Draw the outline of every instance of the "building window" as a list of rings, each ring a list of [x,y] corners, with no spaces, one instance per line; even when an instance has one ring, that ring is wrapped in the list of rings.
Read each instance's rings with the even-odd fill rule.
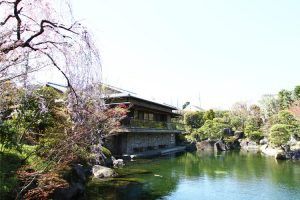
[[[138,111],[136,110],[134,110],[134,119],[138,119]]]
[[[162,114],[160,116],[160,121],[162,122],[166,122],[167,120],[167,116]]]
[[[153,113],[149,113],[149,120],[153,121],[154,120],[154,116]]]
[[[144,120],[144,112],[140,111],[138,113],[138,119],[140,120]]]
[[[149,113],[146,113],[145,111],[144,116],[144,120],[149,120]]]

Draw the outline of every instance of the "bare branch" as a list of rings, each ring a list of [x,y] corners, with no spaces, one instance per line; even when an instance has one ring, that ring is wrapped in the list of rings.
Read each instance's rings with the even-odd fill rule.
[[[78,104],[78,96],[70,81],[70,80],[63,70],[60,68],[50,54],[46,53],[47,52],[40,51],[41,53],[45,55],[50,59],[52,63],[63,75],[67,81],[67,84],[68,86],[74,94],[75,95],[77,104]]]
[[[44,44],[48,44],[48,43],[53,45],[56,44],[60,45],[63,44],[69,44],[66,42],[62,42],[48,41],[43,41],[45,42],[40,42],[32,45],[34,46],[43,45]]]
[[[0,5],[5,4],[9,4],[13,5],[14,3],[15,2],[4,1],[0,1]]]
[[[6,19],[2,22],[1,21],[0,26],[2,26],[6,24],[9,19],[14,17],[14,15],[8,15]]]
[[[12,80],[16,78],[20,77],[24,75],[24,73],[19,73],[21,74],[14,75],[14,76],[3,79],[0,79],[0,83],[3,83],[7,81]],[[36,72],[48,66],[46,65],[47,66],[38,67],[40,68],[33,69],[27,72],[28,74],[31,73]]]
[[[19,11],[18,6],[18,4],[22,1],[20,0],[16,0],[14,4],[14,15],[17,20],[17,39],[20,40],[21,38],[21,24],[22,22],[20,17],[19,16],[20,11],[21,13],[22,7]]]

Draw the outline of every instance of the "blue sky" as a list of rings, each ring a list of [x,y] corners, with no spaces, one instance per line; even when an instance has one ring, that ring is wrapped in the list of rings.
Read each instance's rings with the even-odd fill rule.
[[[87,0],[73,2],[74,16],[89,27],[93,34],[101,54],[104,82],[135,92],[144,97],[154,100],[180,106],[187,101],[191,101],[194,105],[199,105],[199,95],[201,104],[205,109],[212,108],[228,108],[237,101],[255,102],[264,94],[276,93],[281,89],[291,89],[300,83],[300,1],[252,0],[221,0],[217,1],[209,0]]]

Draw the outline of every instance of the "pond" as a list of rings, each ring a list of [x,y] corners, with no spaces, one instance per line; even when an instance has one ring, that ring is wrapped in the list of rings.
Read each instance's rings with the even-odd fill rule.
[[[178,155],[173,155],[152,159],[145,159],[128,162],[126,167],[118,171],[123,175],[121,178],[111,179],[104,181],[100,181],[95,179],[89,182],[87,189],[87,193],[88,199],[93,199],[97,200],[104,199],[141,199],[145,200],[149,199],[167,199],[174,200],[201,199],[226,200],[224,199],[236,200],[240,199],[245,200],[278,200],[300,200],[300,161],[278,161],[273,158],[263,156],[258,154],[243,152],[212,153],[202,152],[194,152],[192,153],[185,153]]]

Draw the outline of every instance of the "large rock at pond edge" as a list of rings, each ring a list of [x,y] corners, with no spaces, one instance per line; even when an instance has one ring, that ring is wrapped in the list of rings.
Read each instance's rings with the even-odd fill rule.
[[[227,136],[234,136],[234,131],[231,130],[233,129],[228,128],[224,128],[223,130],[223,134]]]
[[[197,142],[196,145],[197,150],[206,151],[206,150],[211,151],[215,150],[214,149],[214,145],[215,141],[207,140],[199,142]]]
[[[300,150],[300,142],[296,141],[298,142],[292,142],[290,143],[291,149],[292,151],[296,151]]]
[[[113,169],[106,167],[98,165],[94,165],[92,169],[92,174],[93,172],[94,177],[99,178],[108,178],[117,176],[117,174]]]
[[[124,161],[123,159],[115,159],[112,155],[113,167],[116,168],[117,168],[125,166]]]
[[[284,151],[283,150],[279,148],[275,148],[271,147],[266,144],[262,146],[261,147],[260,149],[262,153],[268,156],[272,156],[276,158],[277,158],[277,157],[282,159],[284,154]]]
[[[264,145],[268,143],[268,139],[266,138],[264,138],[260,140],[259,143],[260,145]]]
[[[237,139],[241,139],[245,137],[244,132],[240,131],[236,131],[234,134],[234,135]]]
[[[227,150],[226,145],[223,140],[218,140],[214,145],[214,150],[217,151],[226,151]]]
[[[85,191],[85,184],[87,180],[87,177],[89,173],[89,170],[85,168],[80,164],[75,164],[77,165],[74,165],[71,171],[70,175],[68,179],[69,185],[69,187],[63,188],[58,188],[54,190],[51,199],[58,200],[74,200],[81,199],[84,197]]]
[[[253,151],[255,152],[259,151],[260,147],[255,141],[250,141],[246,139],[242,140],[240,142],[241,149],[248,151]]]
[[[197,150],[196,143],[197,142],[191,142],[193,143],[189,143],[185,145],[186,147],[186,151],[191,152],[196,151]]]
[[[73,175],[72,179],[74,179],[74,176],[76,180],[72,180],[70,181],[77,182],[84,184],[87,180],[87,173],[83,166],[80,164],[78,164],[74,166],[72,170]]]
[[[229,150],[233,150],[240,149],[240,144],[238,140],[237,139],[233,141],[226,142],[226,149]]]

